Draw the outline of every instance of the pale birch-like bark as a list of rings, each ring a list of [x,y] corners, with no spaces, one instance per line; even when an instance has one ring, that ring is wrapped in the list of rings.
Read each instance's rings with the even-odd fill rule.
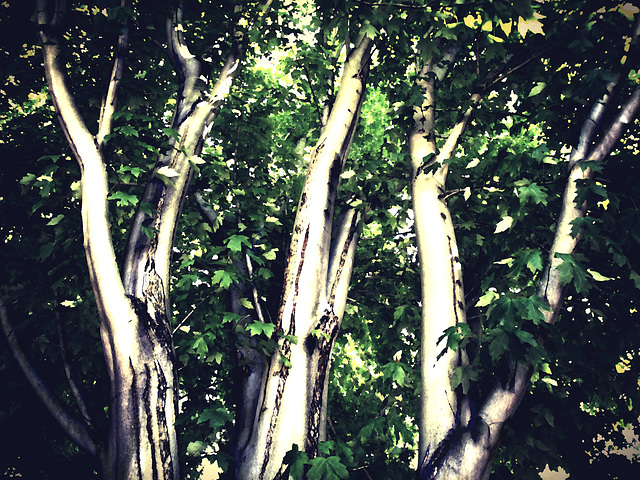
[[[115,56],[109,83],[107,93],[103,99],[100,114],[98,132],[96,136],[96,142],[101,149],[104,143],[105,137],[112,132],[113,117],[116,109],[118,92],[124,72],[125,61],[128,47],[129,35],[129,28],[128,24],[123,24],[115,46]],[[120,5],[124,7],[128,6],[129,0],[121,0]]]
[[[498,383],[481,406],[477,418],[471,419],[466,396],[453,392],[450,385],[451,376],[455,368],[466,363],[464,352],[447,351],[438,359],[444,347],[436,344],[445,329],[465,321],[462,277],[451,219],[445,200],[445,184],[448,168],[443,162],[451,157],[468,123],[473,107],[480,99],[478,93],[472,96],[472,106],[463,118],[451,131],[441,150],[437,150],[434,133],[436,91],[438,82],[444,78],[458,51],[455,45],[444,52],[443,61],[436,65],[432,60],[423,68],[419,82],[424,94],[424,103],[414,108],[414,128],[408,137],[412,163],[412,187],[415,221],[422,279],[421,415],[418,475],[420,479],[488,479],[493,458],[499,445],[503,425],[515,412],[527,388],[531,373],[530,365],[514,364],[511,380],[507,386]],[[558,315],[562,301],[562,287],[557,269],[562,261],[556,254],[572,253],[580,239],[580,235],[573,238],[571,222],[585,214],[585,206],[574,203],[580,181],[590,178],[592,173],[584,161],[603,162],[637,111],[640,93],[636,90],[620,110],[615,120],[591,151],[597,129],[610,98],[606,96],[595,105],[582,130],[578,145],[571,156],[569,176],[547,269],[539,285],[538,294],[551,308],[544,312],[547,322],[552,323]],[[470,419],[477,427],[472,434],[468,429]],[[508,72],[521,68],[529,59]],[[634,43],[639,32],[636,26]]]
[[[334,211],[340,175],[353,138],[363,100],[372,43],[370,38],[363,36],[346,60],[337,97],[313,154],[299,204],[290,247],[281,306],[277,320],[277,332],[298,337],[297,343],[281,338],[280,350],[272,356],[267,367],[254,421],[247,441],[238,445],[239,453],[237,477],[248,480],[281,478],[284,456],[295,445],[315,457],[318,442],[324,438],[324,418],[326,414],[326,389],[331,350],[343,315],[357,237],[356,228],[359,217],[353,212],[348,212],[335,222]]]
[[[562,286],[558,272],[560,262],[555,253],[572,254],[580,238],[571,234],[572,221],[585,215],[584,205],[575,205],[575,196],[580,181],[590,177],[593,172],[581,163],[585,161],[604,162],[616,143],[620,139],[628,124],[634,120],[640,106],[640,88],[636,88],[619,110],[614,120],[595,146],[589,152],[588,147],[594,143],[596,130],[591,126],[598,124],[603,112],[597,103],[589,118],[584,122],[578,145],[587,145],[584,151],[572,156],[573,160],[567,181],[567,186],[563,196],[563,204],[548,262],[546,272],[539,285],[538,295],[547,302],[550,308],[544,312],[547,322],[554,323],[562,306]],[[446,479],[473,479],[488,478],[494,453],[499,445],[502,429],[506,421],[513,416],[527,390],[532,371],[529,365],[516,364],[511,379],[506,386],[498,383],[490,393],[479,410],[478,421],[483,426],[473,433],[460,430],[455,449],[451,447],[431,477],[423,478]]]
[[[515,412],[527,390],[532,371],[529,364],[514,364],[509,383],[505,384],[497,382],[480,407],[476,418],[472,419],[473,433],[467,426],[470,419],[464,409],[464,403],[458,407],[457,414],[446,416],[448,422],[438,432],[446,435],[436,443],[430,443],[432,433],[437,427],[421,425],[419,479],[489,479],[492,462],[501,440],[502,429],[505,423]],[[629,124],[633,121],[640,105],[640,88],[636,88],[618,111],[608,129],[598,138],[596,134],[617,82],[624,75],[620,75],[607,86],[608,93],[596,103],[582,127],[577,145],[568,162],[569,172],[554,239],[544,274],[538,286],[537,295],[548,304],[549,308],[543,312],[547,323],[554,323],[562,306],[563,290],[558,268],[562,261],[556,254],[572,254],[581,238],[580,232],[576,236],[572,222],[586,214],[586,205],[577,205],[575,201],[580,183],[594,175],[587,162],[604,162]],[[435,143],[432,136],[422,135],[433,123],[433,117],[419,115],[423,108],[415,114],[416,125],[410,139],[414,176],[414,193],[424,205],[431,206],[431,216],[421,226],[416,212],[416,229],[429,228],[430,238],[444,235],[448,238],[448,233],[439,231],[436,213],[438,206],[433,199],[434,189],[433,182],[440,180],[441,184],[435,187],[442,194],[447,171],[445,166],[432,170],[431,177],[423,181],[426,192],[416,192],[415,184],[425,166],[420,163],[422,158],[435,152]],[[450,157],[469,119],[471,109],[460,123],[454,127],[442,150],[429,163],[441,162]],[[441,407],[429,408],[429,400],[422,399],[422,422],[438,423],[441,419],[433,416]],[[435,82],[440,76],[431,74],[425,83],[427,106],[433,108]],[[431,266],[425,267],[421,265],[423,277],[423,302],[425,290],[430,284],[425,278],[437,281],[436,270]],[[443,261],[441,279],[449,278],[456,284],[455,265],[451,263],[452,274],[447,275]],[[640,25],[637,21],[631,45],[636,46]],[[446,255],[445,242],[440,237],[439,255]],[[425,366],[423,352],[423,382],[431,376],[424,371]],[[430,386],[423,383],[423,393],[429,394]],[[425,242],[418,237],[419,248],[425,248]],[[423,329],[428,326],[423,310]],[[437,251],[430,254],[427,261],[438,255]],[[427,335],[422,336],[433,341],[435,334]],[[427,244],[432,248],[438,248],[437,242]],[[472,99],[475,103],[481,98],[475,94]],[[521,68],[528,60],[514,68]],[[423,303],[423,309],[432,309]],[[450,326],[454,325],[449,313]],[[463,396],[459,401],[468,402]],[[449,398],[439,400],[450,402]],[[447,304],[452,298],[446,297]],[[442,218],[446,222],[444,210]],[[450,250],[449,257],[455,254]],[[465,358],[459,357],[459,363]]]
[[[465,401],[460,401],[451,387],[450,379],[455,368],[465,364],[467,360],[463,351],[444,350],[444,344],[438,342],[445,330],[466,321],[461,265],[452,220],[445,198],[445,184],[448,168],[444,162],[452,156],[459,141],[467,126],[472,112],[472,107],[453,128],[441,150],[437,149],[434,130],[436,94],[437,84],[443,80],[460,49],[456,42],[446,49],[441,62],[429,61],[421,71],[418,82],[423,91],[424,99],[422,104],[414,107],[414,127],[409,136],[409,146],[412,164],[412,196],[421,278],[422,326],[421,333],[421,383],[419,439],[419,464],[421,470],[428,470],[430,465],[438,459],[444,445],[457,424],[467,421],[468,414]],[[475,94],[472,99],[475,103],[481,98]]]
[[[130,478],[179,479],[177,440],[175,428],[177,409],[177,382],[168,308],[169,260],[176,224],[190,175],[190,158],[199,153],[212,122],[228,94],[242,57],[241,39],[234,44],[216,84],[208,89],[208,79],[203,75],[200,62],[188,51],[180,26],[181,6],[177,6],[176,15],[168,22],[167,35],[171,58],[178,72],[180,91],[172,127],[179,133],[179,141],[171,144],[170,150],[159,158],[141,201],[158,212],[151,218],[141,210],[136,215],[126,251],[122,280],[111,240],[107,200],[108,187],[105,166],[100,149],[104,138],[110,133],[127,43],[126,29],[119,36],[109,87],[103,104],[97,138],[91,134],[82,119],[67,84],[66,74],[59,62],[61,33],[60,24],[66,5],[62,0],[56,1],[51,15],[46,0],[38,0],[36,16],[43,49],[45,68],[50,94],[63,129],[82,171],[82,212],[85,249],[93,288],[101,321],[101,336],[111,383],[110,433],[104,477],[116,479]]]

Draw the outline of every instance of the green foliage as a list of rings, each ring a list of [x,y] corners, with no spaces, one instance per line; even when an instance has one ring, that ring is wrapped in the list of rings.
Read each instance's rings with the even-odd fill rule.
[[[340,461],[340,458],[336,456],[330,456],[328,457],[316,457],[309,462],[311,467],[307,473],[307,478],[310,480],[330,480],[345,479],[349,477],[349,473],[345,467]]]
[[[511,72],[487,92],[450,164],[446,199],[451,210],[463,268],[469,322],[443,332],[440,348],[472,352],[470,363],[453,371],[452,386],[479,399],[496,380],[508,382],[509,363],[528,359],[536,368],[531,389],[509,427],[494,469],[494,478],[536,478],[545,465],[561,466],[577,478],[606,478],[604,444],[626,446],[621,426],[637,424],[640,324],[638,317],[640,223],[636,125],[592,181],[583,182],[575,201],[586,204],[587,216],[574,223],[574,235],[582,238],[578,252],[558,257],[567,303],[553,329],[543,324],[545,307],[536,294],[553,236],[566,178],[565,159],[591,106],[619,67],[627,33],[638,16],[622,2],[519,2],[398,2],[379,9],[366,2],[274,3],[263,31],[246,24],[249,56],[198,157],[192,157],[193,179],[176,236],[171,283],[174,337],[181,392],[179,431],[185,477],[194,479],[203,456],[233,473],[233,382],[239,367],[233,351],[248,344],[271,356],[283,334],[275,330],[286,253],[309,154],[320,133],[324,105],[335,98],[345,38],[355,39],[361,24],[376,38],[375,60],[357,134],[341,178],[337,211],[348,205],[365,210],[345,319],[333,353],[329,395],[329,442],[320,446],[322,456],[311,458],[295,446],[285,459],[286,474],[294,478],[409,478],[417,446],[419,371],[420,282],[410,201],[406,130],[411,121],[411,105],[423,95],[415,85],[414,44],[424,60],[440,55],[449,42],[471,38],[438,91],[437,118],[438,146],[469,105],[469,93],[483,88],[487,72]],[[5,162],[0,170],[0,230],[3,277],[0,290],[17,325],[16,332],[58,398],[70,400],[61,358],[67,354],[99,429],[107,430],[104,400],[110,395],[82,243],[80,174],[48,101],[28,6],[6,1],[0,8],[0,19],[17,27],[1,32],[0,151]],[[111,66],[111,42],[123,19],[136,16],[113,132],[105,141],[112,233],[119,257],[124,249],[135,208],[156,214],[139,200],[156,159],[178,135],[167,123],[177,95],[174,73],[160,50],[169,3],[139,3],[130,11],[104,1],[97,7],[73,6],[67,52],[70,80],[86,122],[94,128]],[[41,411],[4,346],[0,352],[1,428],[19,436],[1,454],[0,471],[14,469],[26,478],[52,478],[62,469],[90,478],[94,467]],[[194,54],[209,58],[215,73],[223,62],[232,25],[238,16],[234,2],[186,2],[185,35]],[[232,310],[231,296],[242,284],[255,287],[266,321],[256,321]],[[192,195],[197,191],[215,212],[215,221],[205,221]],[[54,312],[58,312],[67,335],[66,353],[60,351]],[[623,97],[638,81],[631,55],[629,79],[617,94]],[[237,302],[251,313],[254,299],[244,292]],[[29,432],[45,440],[41,449],[21,448],[32,443]],[[156,175],[169,186],[175,174],[167,167]],[[252,275],[238,266],[248,255],[254,268]],[[243,12],[256,16],[256,2],[245,2]],[[143,226],[144,233],[153,239],[155,230]]]

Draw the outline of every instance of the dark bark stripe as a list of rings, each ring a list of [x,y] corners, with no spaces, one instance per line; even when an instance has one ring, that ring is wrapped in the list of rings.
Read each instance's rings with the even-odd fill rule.
[[[458,312],[459,307],[460,309],[460,301],[458,300],[457,289],[456,277],[455,272],[456,261],[454,257],[452,246],[453,241],[451,237],[447,236],[448,247],[450,260],[450,274],[452,283],[453,299],[453,308],[455,319],[455,323],[457,326],[460,322]]]
[[[157,456],[156,447],[156,443],[153,430],[155,408],[151,400],[151,371],[148,365],[144,365],[144,382],[142,388],[142,396],[143,412],[138,413],[145,419],[146,442],[148,442],[150,451],[150,460],[152,471],[152,476],[153,480],[158,480],[158,468],[156,460]],[[142,451],[146,445],[141,444],[137,447]],[[144,434],[141,427],[140,437],[142,438]]]
[[[274,407],[266,440],[264,461],[260,475],[260,479],[263,479],[265,471],[270,459],[270,452],[273,441],[274,432],[277,424],[283,395],[289,372],[289,368],[283,362],[281,367],[274,375],[279,377],[277,390]],[[307,225],[305,232],[301,249],[299,262],[294,282],[294,290],[292,310],[287,335],[295,335],[295,317],[298,294],[299,294],[299,282],[304,263],[306,250],[309,236],[309,226]],[[285,338],[282,344],[280,353],[289,362],[291,358],[291,342]]]
[[[319,439],[323,402],[323,396],[326,377],[328,373],[332,346],[339,329],[339,320],[338,316],[334,314],[333,310],[327,309],[320,320],[319,329],[321,333],[318,337],[317,342],[318,357],[317,372],[314,384],[313,389],[310,407],[310,416],[305,448],[306,453],[311,457],[316,457]]]
[[[329,302],[332,308],[333,308],[335,300],[337,286],[338,286],[348,254],[350,248],[355,236],[357,223],[359,218],[357,214],[354,214],[351,221],[348,237],[343,246],[340,258],[340,262],[330,291]]]

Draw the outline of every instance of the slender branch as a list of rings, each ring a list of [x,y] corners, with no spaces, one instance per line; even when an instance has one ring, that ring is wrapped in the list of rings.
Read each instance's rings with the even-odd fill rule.
[[[598,144],[588,157],[588,160],[595,161],[603,161],[610,153],[617,142],[621,137],[627,127],[634,119],[640,105],[640,87],[636,87],[617,115],[615,119],[607,130]]]
[[[111,133],[113,117],[117,102],[118,89],[121,83],[128,46],[129,34],[129,28],[126,22],[121,28],[116,45],[115,56],[107,93],[103,100],[100,115],[98,133],[96,137],[96,142],[101,150],[105,137]],[[130,1],[127,0],[121,0],[121,7],[126,7]]]
[[[563,205],[560,213],[555,236],[549,255],[547,269],[538,289],[538,295],[549,303],[550,310],[544,312],[547,323],[553,323],[559,313],[562,304],[563,290],[558,268],[563,261],[556,254],[569,254],[573,252],[579,241],[581,236],[573,234],[573,220],[584,217],[586,209],[586,205],[576,205],[575,200],[580,182],[591,177],[594,172],[580,162],[574,164],[569,174],[567,185],[563,198]],[[603,135],[598,145],[586,156],[584,160],[601,162],[605,160],[615,144],[621,137],[626,127],[634,118],[640,105],[640,86],[636,88],[622,107],[609,127]],[[591,117],[586,120],[581,134],[588,135],[593,135],[595,131],[595,125],[603,114],[602,101],[593,108]],[[581,138],[579,146],[590,143],[590,138]]]
[[[245,264],[247,271],[251,287],[250,287],[252,295],[252,301],[256,315],[259,321],[265,323],[265,318],[262,311],[262,308],[258,292],[253,281],[253,266],[250,258],[248,254],[249,253],[245,253]]]
[[[472,104],[469,106],[462,119],[454,126],[441,149],[437,157],[436,162],[442,165],[442,174],[446,174],[448,166],[445,162],[451,158],[457,147],[462,136],[465,132],[476,106],[480,103],[482,97],[478,93],[471,96]]]
[[[587,155],[588,150],[594,139],[595,134],[605,112],[607,106],[611,100],[611,94],[619,79],[619,75],[614,81],[609,83],[607,87],[607,92],[602,99],[598,100],[594,105],[587,120],[583,124],[578,139],[578,143],[571,153],[569,164],[569,169],[573,168],[576,163],[584,160]]]
[[[191,311],[180,321],[172,331],[172,335],[176,333],[180,328],[180,327],[186,323],[186,322],[190,317],[197,309],[199,307],[212,296],[215,292],[215,290],[212,290],[210,294],[209,294],[197,304],[193,307]]]
[[[200,95],[201,88],[196,88],[196,84],[199,80],[202,65],[195,55],[190,52],[184,38],[184,30],[182,26],[182,19],[184,6],[182,0],[175,9],[172,17],[168,19],[166,26],[167,30],[166,34],[169,54],[169,58],[175,69],[178,75],[180,87],[173,123],[174,128],[182,124],[191,110],[191,106],[197,99]]]
[[[21,345],[10,322],[3,300],[0,297],[0,321],[6,339],[15,358],[27,380],[37,395],[69,437],[84,450],[95,456],[99,456],[103,447],[95,437],[94,433],[84,423],[73,416],[56,400],[28,358]]]
[[[87,427],[93,428],[93,423],[85,403],[75,381],[70,364],[68,360],[68,351],[66,341],[66,337],[60,317],[58,301],[56,300],[54,304],[54,316],[57,326],[59,343],[62,354],[62,358],[66,379],[73,398]]]
[[[310,75],[306,65],[302,64],[301,65],[299,61],[295,62],[302,68],[303,68],[306,74],[307,83],[309,87],[318,116],[319,119],[322,125],[324,125],[323,120],[323,115],[317,98],[310,79]]]
[[[218,215],[216,211],[211,208],[203,198],[201,192],[195,192],[193,198],[196,200],[196,204],[200,212],[211,227],[214,231],[216,228],[217,221]]]
[[[334,312],[341,318],[345,308],[356,249],[359,237],[357,232],[357,228],[362,216],[356,209],[349,209],[341,214],[337,220],[332,233],[331,246],[331,252],[329,258],[329,266],[327,272],[327,290],[329,301]]]
[[[522,68],[532,61],[541,56],[544,52],[544,51],[533,55],[514,67],[510,69],[505,72],[501,73],[499,71],[487,76],[488,81],[497,74],[499,76],[489,83],[482,86],[482,89],[485,90],[498,83],[516,71]]]

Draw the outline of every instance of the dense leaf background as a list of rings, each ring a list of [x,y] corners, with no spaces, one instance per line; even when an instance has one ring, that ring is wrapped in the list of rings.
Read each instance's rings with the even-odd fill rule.
[[[230,304],[230,287],[240,281],[255,285],[270,319],[277,315],[286,252],[310,149],[319,136],[324,107],[336,94],[345,37],[355,38],[363,24],[376,38],[376,54],[357,135],[342,177],[340,203],[360,207],[365,214],[345,319],[334,352],[329,395],[329,441],[322,446],[325,456],[312,460],[307,478],[406,478],[416,466],[420,279],[410,205],[406,135],[416,97],[415,66],[453,39],[468,39],[455,67],[439,89],[438,130],[443,137],[469,105],[470,93],[494,81],[450,165],[447,199],[453,215],[463,267],[469,320],[484,322],[480,337],[464,328],[446,333],[442,348],[475,348],[475,360],[452,380],[480,400],[489,383],[505,375],[510,361],[527,357],[538,367],[530,390],[508,430],[494,467],[494,478],[536,478],[546,465],[563,468],[574,478],[630,478],[638,471],[637,450],[624,458],[612,451],[630,446],[622,432],[638,424],[640,323],[638,313],[640,225],[637,123],[630,130],[596,178],[582,187],[589,214],[580,224],[583,237],[579,253],[564,259],[565,307],[552,329],[543,323],[535,291],[553,235],[566,177],[565,159],[592,104],[603,94],[607,81],[620,71],[626,80],[616,94],[623,98],[637,82],[638,57],[628,43],[639,9],[630,3],[580,1],[518,2],[392,2],[380,8],[363,1],[275,4],[262,31],[248,29],[249,55],[230,98],[217,119],[195,171],[176,237],[172,290],[174,333],[181,387],[179,428],[184,475],[195,479],[202,457],[216,462],[230,477],[234,460],[233,441],[235,349],[238,342],[256,342],[269,355],[277,346],[269,322],[236,327]],[[72,408],[61,359],[67,358],[99,428],[106,429],[108,381],[103,364],[96,315],[83,253],[78,190],[79,171],[50,106],[29,3],[8,1],[0,4],[0,132],[0,257],[3,272],[0,289],[22,345],[54,393]],[[107,142],[112,234],[121,253],[138,200],[157,154],[169,136],[169,115],[176,96],[175,75],[160,46],[171,2],[136,2],[130,11],[105,2],[72,5],[65,55],[71,84],[87,123],[95,126],[120,21],[135,20],[114,132]],[[33,395],[3,342],[0,354],[0,428],[10,440],[0,452],[0,474],[25,478],[91,477],[95,464],[67,440]],[[194,53],[211,58],[212,69],[220,69],[237,15],[234,2],[187,1],[185,29]],[[196,192],[216,211],[216,222],[206,222],[195,199]],[[306,460],[294,451],[288,460],[291,472],[300,471]],[[248,254],[255,268],[251,278],[237,265]],[[250,17],[257,6],[243,2]]]

